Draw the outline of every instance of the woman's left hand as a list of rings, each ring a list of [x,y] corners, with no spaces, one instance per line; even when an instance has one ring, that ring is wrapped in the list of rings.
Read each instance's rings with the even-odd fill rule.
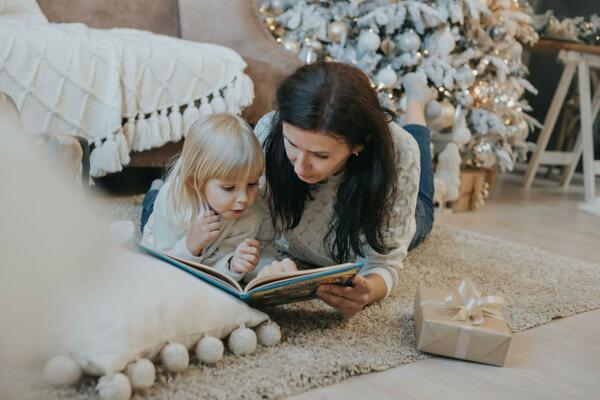
[[[352,281],[352,286],[345,286],[333,284],[325,284],[320,286],[317,290],[317,296],[323,301],[329,305],[337,309],[341,312],[348,318],[356,314],[364,308],[370,301],[373,290],[368,279],[357,274]]]

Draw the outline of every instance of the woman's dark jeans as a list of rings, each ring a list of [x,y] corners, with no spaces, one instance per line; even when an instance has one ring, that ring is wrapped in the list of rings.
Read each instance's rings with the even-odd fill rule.
[[[432,229],[434,218],[433,202],[434,190],[433,166],[431,156],[430,148],[431,138],[429,129],[421,125],[412,124],[404,126],[404,129],[410,133],[417,142],[420,152],[420,178],[418,195],[415,214],[416,228],[415,234],[409,246],[409,251],[416,247],[425,239]]]
[[[420,152],[420,163],[421,169],[418,195],[415,214],[416,226],[416,232],[409,246],[409,251],[418,246],[425,239],[432,229],[434,217],[433,206],[434,185],[433,174],[433,167],[431,158],[430,147],[431,138],[429,129],[421,125],[411,124],[403,127],[416,139]],[[153,209],[158,190],[151,190],[144,196],[140,227],[142,231]]]
[[[141,219],[140,224],[140,230],[143,232],[144,227],[148,221],[149,218],[153,211],[155,201],[159,191],[158,189],[153,189],[148,191],[143,200],[142,209]]]

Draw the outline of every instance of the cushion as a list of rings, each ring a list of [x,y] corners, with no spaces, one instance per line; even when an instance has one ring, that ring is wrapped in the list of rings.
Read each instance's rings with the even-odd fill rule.
[[[0,0],[0,17],[8,17],[21,20],[30,23],[48,23],[47,19],[40,9],[36,1],[37,0]]]
[[[99,284],[80,303],[71,314],[69,327],[63,345],[65,350],[78,362],[85,372],[94,375],[108,374],[123,370],[128,363],[140,357],[154,359],[167,342],[181,343],[190,349],[205,335],[223,338],[240,326],[253,327],[268,319],[267,315],[251,308],[236,298],[197,279],[186,273],[150,256],[123,249],[115,254],[115,273]]]
[[[12,102],[2,95],[0,99],[0,109],[13,109],[12,113],[0,116],[0,172],[0,242],[2,246],[2,262],[0,266],[0,314],[3,318],[0,333],[0,371],[13,370],[22,364],[38,367],[55,355],[67,354],[79,361],[87,372],[101,374],[121,370],[138,356],[152,357],[166,342],[173,341],[189,346],[204,334],[222,337],[240,325],[254,326],[267,319],[265,314],[163,262],[113,243],[110,239],[108,225],[94,215],[91,198],[82,194],[43,165],[33,150],[33,144],[21,133]]]

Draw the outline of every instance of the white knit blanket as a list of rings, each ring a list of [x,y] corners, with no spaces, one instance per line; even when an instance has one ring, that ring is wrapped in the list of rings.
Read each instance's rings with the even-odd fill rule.
[[[180,140],[194,121],[201,117],[218,112],[240,113],[242,107],[250,105],[254,96],[252,80],[243,72],[247,63],[231,49],[215,45],[199,43],[128,29],[97,30],[81,24],[30,24],[14,20],[0,20],[0,91],[7,93],[16,103],[27,131],[32,134],[49,133],[65,133],[86,137],[93,146],[91,157],[91,175],[96,177],[119,171],[128,164],[130,151],[141,151],[161,146],[167,142]]]

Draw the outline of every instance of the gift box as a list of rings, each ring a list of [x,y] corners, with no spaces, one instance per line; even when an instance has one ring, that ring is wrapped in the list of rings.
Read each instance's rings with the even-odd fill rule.
[[[501,312],[502,298],[498,296],[482,296],[470,280],[463,280],[455,292],[449,294],[444,291],[419,285],[414,302],[414,319],[417,348],[422,351],[445,356],[499,366],[503,367],[511,340],[511,334]]]

